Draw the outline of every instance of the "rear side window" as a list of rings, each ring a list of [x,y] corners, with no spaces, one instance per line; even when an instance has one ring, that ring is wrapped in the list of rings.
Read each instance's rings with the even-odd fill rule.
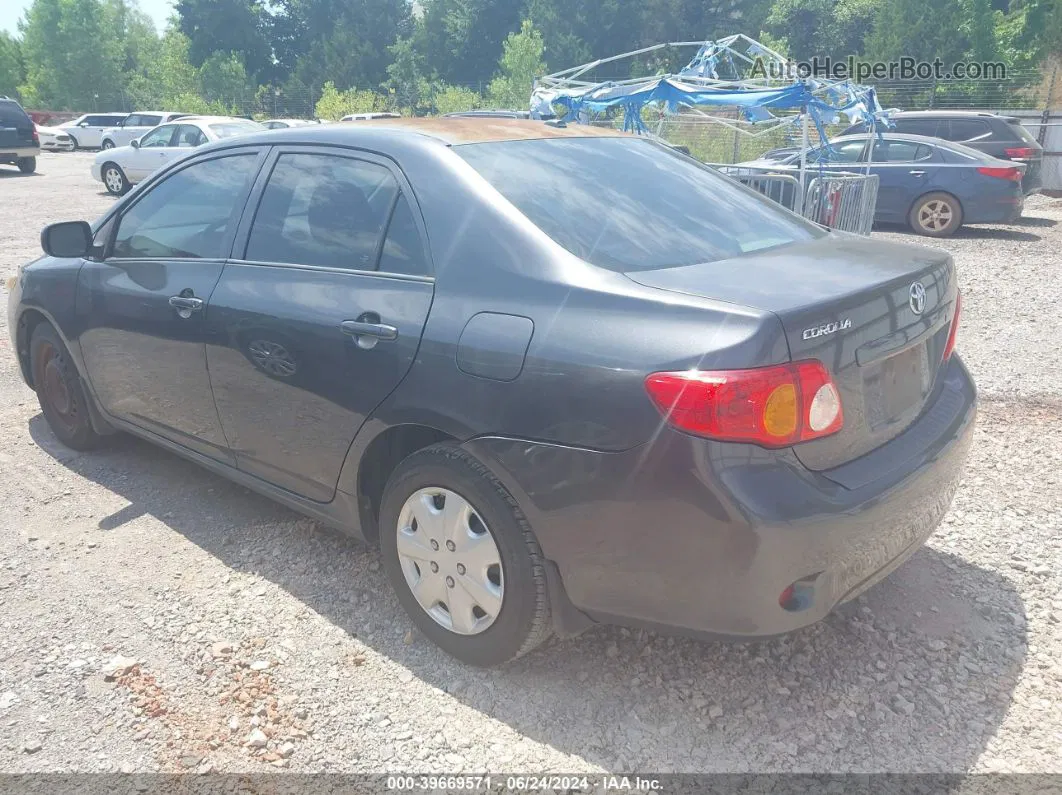
[[[991,131],[989,125],[984,121],[973,119],[953,119],[948,120],[947,140],[962,142],[973,141],[988,136]]]
[[[404,194],[400,193],[391,216],[381,254],[379,271],[391,273],[420,276],[431,275],[419,230],[414,219],[411,205]]]
[[[897,132],[915,135],[923,135],[929,137],[941,137],[942,131],[942,123],[940,119],[922,118],[901,119],[895,119],[895,126],[893,129]]]
[[[263,193],[249,236],[246,259],[264,262],[277,262],[359,270],[374,270],[383,233],[399,190],[396,180],[384,166],[351,158],[321,154],[283,154],[278,159]]]
[[[159,115],[140,115],[138,118],[138,122],[137,126],[141,126],[152,127],[156,126],[162,122],[162,117]]]
[[[469,144],[452,147],[533,223],[571,253],[595,265],[617,271],[638,271],[716,261],[755,251],[822,236],[822,232],[761,195],[668,148],[643,139],[604,136],[599,138],[562,138]]]
[[[1019,120],[1015,119],[1008,122],[1010,129],[1019,139],[1029,143],[1038,143],[1036,138]]]
[[[11,127],[24,127],[33,123],[32,121],[18,103],[10,100],[0,100],[0,125]]]
[[[121,217],[110,256],[118,258],[170,259],[177,258],[222,258],[228,254],[223,248],[227,233],[242,208],[242,197],[255,168],[257,153],[246,153],[207,160],[193,164],[170,175],[152,187]]]

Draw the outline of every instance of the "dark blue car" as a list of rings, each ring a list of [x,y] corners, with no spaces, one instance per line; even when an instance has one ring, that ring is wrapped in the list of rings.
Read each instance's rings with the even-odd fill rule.
[[[872,152],[866,134],[842,136],[808,153],[807,161],[812,170],[867,172],[878,175],[880,179],[875,217],[877,223],[907,223],[920,234],[936,237],[951,236],[962,224],[1009,223],[1021,216],[1024,198],[1021,182],[1026,166],[1011,161],[1000,160],[965,146],[923,136],[893,133],[874,137]],[[798,169],[800,161],[799,150],[786,149],[765,155],[761,160],[740,164],[749,167]]]

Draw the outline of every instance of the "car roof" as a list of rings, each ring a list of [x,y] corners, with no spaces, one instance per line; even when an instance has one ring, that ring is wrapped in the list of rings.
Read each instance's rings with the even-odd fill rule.
[[[922,110],[920,111],[902,111],[897,113],[891,114],[891,117],[917,118],[936,117],[968,117],[991,118],[1007,118],[1002,115],[984,111],[939,110]]]
[[[317,125],[308,130],[303,127],[287,134],[331,137],[344,134],[357,135],[364,131],[390,130],[430,137],[451,145],[504,141],[585,137],[619,137],[629,135],[619,130],[575,124],[560,126],[538,121],[502,118],[438,117],[375,119],[371,125]]]
[[[952,143],[939,138],[911,133],[905,133],[897,132],[885,129],[881,129],[874,133],[869,133],[865,132],[848,134],[831,138],[830,143],[845,140],[852,140],[865,139],[869,137],[877,138],[879,135],[895,140],[902,140],[938,146]]]

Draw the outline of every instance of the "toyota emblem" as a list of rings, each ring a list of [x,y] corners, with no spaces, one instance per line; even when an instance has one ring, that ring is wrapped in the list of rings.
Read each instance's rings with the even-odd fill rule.
[[[916,281],[911,286],[909,292],[909,304],[914,314],[921,315],[925,309],[926,301],[926,291],[922,283]]]

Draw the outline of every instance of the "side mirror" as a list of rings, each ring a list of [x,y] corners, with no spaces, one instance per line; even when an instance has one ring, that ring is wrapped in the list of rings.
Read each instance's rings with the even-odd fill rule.
[[[133,139],[130,143],[131,146],[135,149],[139,149],[140,147],[140,143],[139,139]]]
[[[89,125],[88,121],[83,121],[78,124],[78,127],[83,128],[85,128],[89,126]]]
[[[41,247],[50,256],[61,258],[69,258],[84,257],[88,255],[92,246],[92,233],[90,225],[84,221],[70,221],[50,224],[41,231]]]

